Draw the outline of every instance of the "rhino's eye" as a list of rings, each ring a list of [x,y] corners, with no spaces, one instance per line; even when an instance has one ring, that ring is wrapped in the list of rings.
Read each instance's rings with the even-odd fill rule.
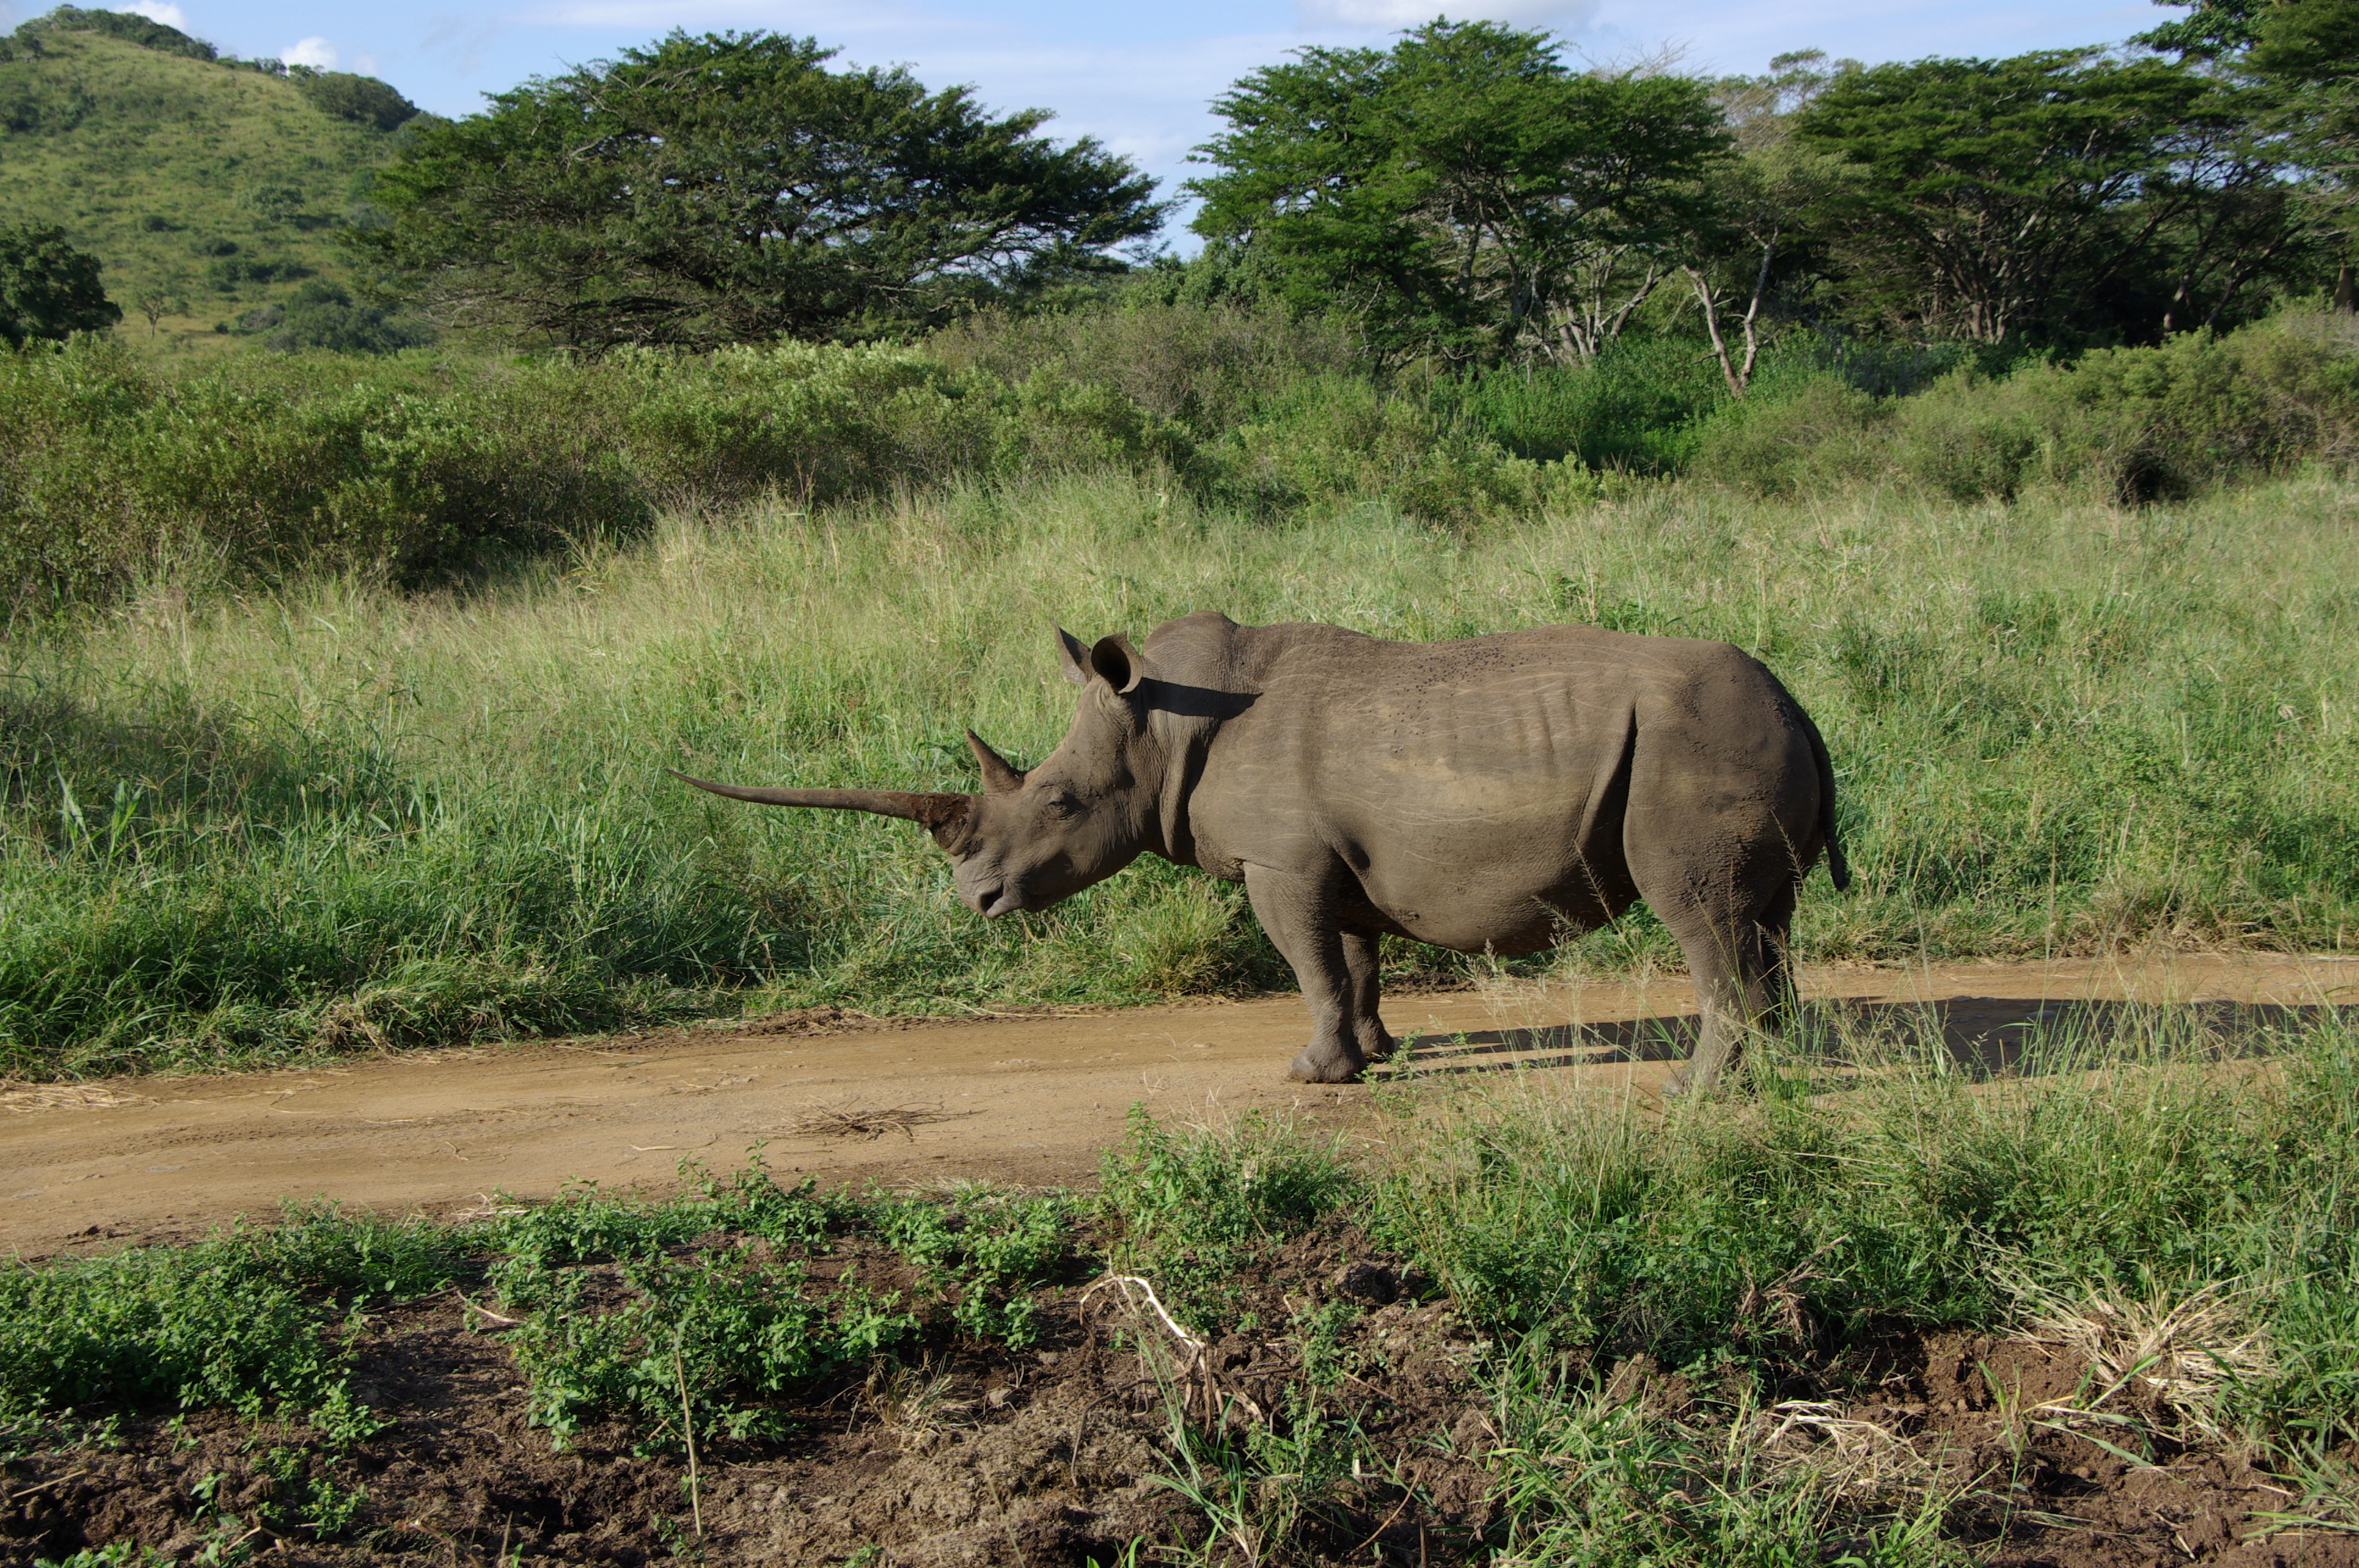
[[[1049,796],[1044,805],[1044,814],[1051,819],[1070,819],[1082,814],[1083,807],[1079,800],[1070,795],[1059,794]]]

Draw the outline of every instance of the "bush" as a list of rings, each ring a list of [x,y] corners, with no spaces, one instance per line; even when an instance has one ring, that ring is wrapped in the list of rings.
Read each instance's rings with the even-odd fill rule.
[[[68,245],[62,228],[25,225],[0,227],[0,344],[16,345],[37,340],[63,341],[76,332],[106,330],[121,319],[121,308],[107,298],[99,277],[100,261]]]
[[[282,258],[260,258],[223,253],[221,258],[208,265],[206,274],[208,282],[220,292],[230,293],[245,285],[296,281],[310,276],[312,269],[300,263]],[[231,243],[231,253],[235,251],[234,243]]]
[[[1876,476],[1888,467],[1891,406],[1831,373],[1801,379],[1781,400],[1762,395],[1728,408],[1704,431],[1693,469],[1698,475],[1766,496],[1781,496]]]
[[[420,111],[389,85],[371,77],[344,72],[307,70],[292,74],[295,85],[313,104],[326,114],[385,132],[393,132],[419,114]]]
[[[1863,480],[1892,481],[1953,500],[2009,499],[2032,482],[2092,489],[2111,499],[2133,503],[2178,495],[2240,476],[2282,473],[2309,460],[2340,470],[2359,457],[2359,330],[2347,316],[2294,312],[2223,336],[2191,332],[2154,347],[2098,350],[2068,365],[2033,362],[1999,376],[1961,365],[1916,396],[1877,397],[1832,371],[1790,383],[1720,412],[1704,433],[1694,470],[1701,475],[1767,496]]]
[[[1279,311],[1227,305],[1198,306],[1153,302],[1031,315],[982,311],[926,341],[925,352],[950,366],[982,370],[1006,381],[1022,382],[1045,370],[1065,379],[1113,387],[1156,416],[1182,422],[1200,438],[1214,436],[1249,420],[1306,376],[1347,373],[1353,362],[1353,344],[1348,333],[1336,323],[1294,320]]]
[[[1586,364],[1501,370],[1436,386],[1436,404],[1453,411],[1517,457],[1549,462],[1572,457],[1592,467],[1653,474],[1679,471],[1691,460],[1701,422],[1729,400],[1722,376],[1701,344],[1665,339],[1624,339]]]
[[[411,581],[466,569],[487,546],[538,547],[588,535],[625,535],[643,528],[659,504],[733,504],[774,489],[813,503],[954,478],[1147,464],[1185,470],[1194,461],[1186,436],[1108,387],[1071,384],[1045,372],[1016,385],[897,351],[788,344],[697,355],[636,350],[587,364],[565,360],[482,367],[458,385],[441,362],[302,358],[238,362],[173,383],[113,343],[88,341],[0,360],[0,581],[19,603],[103,595],[169,556],[205,555],[234,574],[276,574],[314,566],[377,568]],[[401,330],[321,285],[267,321],[274,347],[308,335],[378,333],[383,343]]]
[[[2049,478],[2062,479],[2085,470],[2127,500],[2175,495],[2240,474],[2282,472],[2308,460],[2340,470],[2359,458],[2359,325],[2346,315],[2299,312],[2221,336],[2192,332],[2155,348],[2098,351],[2068,368],[2021,372],[2034,410],[2059,438],[2049,449]]]
[[[436,335],[425,323],[398,318],[381,307],[356,303],[341,286],[317,281],[305,283],[288,301],[248,313],[239,323],[241,330],[268,331],[267,346],[283,352],[313,348],[345,353],[383,354],[431,342]]]
[[[1297,381],[1258,420],[1235,429],[1215,451],[1223,488],[1263,512],[1283,510],[1329,499],[1386,499],[1420,521],[1462,526],[1499,512],[1530,508],[1542,495],[1539,465],[1510,456],[1484,434],[1436,411],[1419,398],[1381,389],[1363,377],[1332,374]]]

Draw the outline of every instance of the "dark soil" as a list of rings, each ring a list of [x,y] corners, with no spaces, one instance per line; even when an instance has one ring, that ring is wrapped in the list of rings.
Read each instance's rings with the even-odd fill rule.
[[[1141,1301],[1126,1307],[1116,1285],[1059,1291],[1038,1345],[1021,1351],[944,1343],[890,1374],[832,1386],[796,1411],[796,1435],[759,1445],[715,1440],[700,1451],[696,1508],[683,1454],[635,1453],[635,1434],[619,1427],[585,1432],[562,1452],[527,1420],[526,1388],[493,1322],[451,1293],[369,1316],[357,1343],[356,1396],[396,1424],[330,1465],[310,1427],[248,1423],[227,1412],[123,1417],[114,1441],[71,1440],[0,1466],[0,1563],[12,1568],[125,1541],[179,1563],[500,1564],[515,1563],[996,1564],[1004,1568],[1116,1563],[1131,1541],[1179,1549],[1206,1545],[1208,1523],[1171,1486],[1175,1400],[1200,1431],[1238,1442],[1253,1424],[1349,1419],[1387,1465],[1322,1486],[1270,1562],[1432,1564],[1480,1563],[1493,1528],[1490,1404],[1471,1374],[1482,1348],[1417,1277],[1346,1226],[1296,1239],[1240,1284],[1239,1319],[1275,1327],[1219,1337],[1194,1357]],[[2054,1346],[1955,1335],[1895,1339],[1845,1379],[1849,1396],[1790,1382],[1780,1396],[1831,1398],[1945,1460],[1971,1498],[1953,1522],[1980,1559],[2007,1568],[2135,1568],[2178,1563],[2359,1568],[2359,1536],[2267,1530],[2266,1513],[2295,1504],[2285,1484],[2223,1453],[2188,1449],[2136,1466],[2076,1436],[2008,1423],[2006,1412],[2074,1394],[2085,1369]],[[1686,1404],[1687,1385],[1639,1358],[1614,1373],[1661,1404]],[[307,1527],[322,1478],[334,1497],[367,1494],[332,1541]],[[1315,1305],[1342,1301],[1329,1340],[1310,1351],[1289,1327]]]

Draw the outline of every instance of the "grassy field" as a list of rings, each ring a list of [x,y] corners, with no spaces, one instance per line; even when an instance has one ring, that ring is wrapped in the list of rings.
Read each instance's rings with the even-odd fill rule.
[[[527,1548],[534,1561],[936,1561],[971,1537],[1008,1563],[1399,1563],[1917,1568],[1984,1561],[2061,1561],[2111,1541],[2208,1560],[2244,1541],[2272,1540],[2286,1557],[2359,1525],[2346,1448],[2359,1416],[2359,1260],[2353,1254],[2359,1038],[2329,1010],[2294,1011],[2228,1037],[2200,1011],[2053,1013],[1997,1085],[1961,1071],[1932,1025],[1843,1023],[1753,1058],[1747,1093],[1651,1113],[1622,1096],[1569,1097],[1546,1076],[1390,1084],[1368,1135],[1345,1144],[1256,1119],[1209,1129],[1134,1120],[1096,1195],[832,1195],[775,1183],[758,1163],[661,1198],[578,1189],[539,1207],[493,1197],[476,1217],[441,1226],[303,1209],[184,1248],[147,1247],[0,1274],[0,1477],[36,1501],[0,1521],[0,1545],[98,1568],[175,1541],[332,1562]]]
[[[288,293],[301,276],[349,280],[353,269],[332,244],[333,232],[362,209],[369,171],[391,155],[392,135],[323,112],[285,78],[168,53],[92,33],[42,30],[37,56],[20,39],[15,59],[0,60],[0,221],[59,224],[74,245],[101,258],[106,292],[125,312],[121,332],[147,342],[152,328],[137,308],[150,298],[162,304],[158,346],[211,351],[223,344],[213,327]]]
[[[1844,897],[1812,881],[1797,930],[1805,957],[2027,955],[2148,943],[2339,949],[2359,935],[2359,603],[2344,566],[2359,487],[2299,476],[2136,511],[2059,496],[1971,505],[1875,487],[1783,503],[1690,482],[1444,531],[1372,502],[1266,514],[1209,509],[1151,473],[1027,479],[809,511],[766,503],[717,518],[674,516],[635,543],[582,547],[443,592],[400,593],[350,577],[225,593],[151,582],[109,608],[16,633],[0,651],[7,791],[0,869],[0,1072],[28,1077],[265,1062],[320,1051],[603,1027],[629,1021],[831,1001],[882,1012],[1103,1000],[1288,983],[1233,888],[1146,861],[1054,912],[986,925],[955,903],[939,852],[907,826],[835,814],[761,811],[692,795],[660,769],[769,783],[972,787],[961,729],[970,723],[1020,762],[1046,752],[1070,717],[1051,628],[1094,636],[1207,608],[1249,622],[1319,619],[1391,637],[1451,637],[1560,620],[1728,639],[1762,655],[1818,718],[1835,759],[1856,886]],[[1674,951],[1643,914],[1552,961],[1617,966]],[[1467,962],[1403,946],[1397,968]]]

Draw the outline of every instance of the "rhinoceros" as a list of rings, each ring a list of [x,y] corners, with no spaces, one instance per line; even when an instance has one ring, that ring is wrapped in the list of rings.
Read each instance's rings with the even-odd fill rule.
[[[1697,987],[1703,1028],[1680,1087],[1707,1089],[1729,1065],[1746,1033],[1778,1016],[1792,995],[1786,939],[1799,885],[1823,849],[1836,887],[1849,883],[1835,826],[1833,770],[1816,726],[1768,669],[1730,643],[1558,625],[1435,643],[1388,642],[1323,623],[1247,626],[1207,611],[1158,625],[1140,653],[1120,633],[1087,645],[1059,631],[1063,675],[1081,689],[1073,725],[1054,753],[1025,772],[968,730],[984,793],[745,787],[677,775],[704,790],[756,804],[859,810],[920,822],[951,858],[959,897],[985,918],[1047,907],[1120,871],[1145,851],[1244,884],[1255,914],[1297,975],[1313,1027],[1288,1076],[1318,1084],[1351,1081],[1396,1046],[1379,1017],[1378,937],[1387,934],[1470,954],[1526,955],[1616,919],[1642,898],[1679,940]]]

